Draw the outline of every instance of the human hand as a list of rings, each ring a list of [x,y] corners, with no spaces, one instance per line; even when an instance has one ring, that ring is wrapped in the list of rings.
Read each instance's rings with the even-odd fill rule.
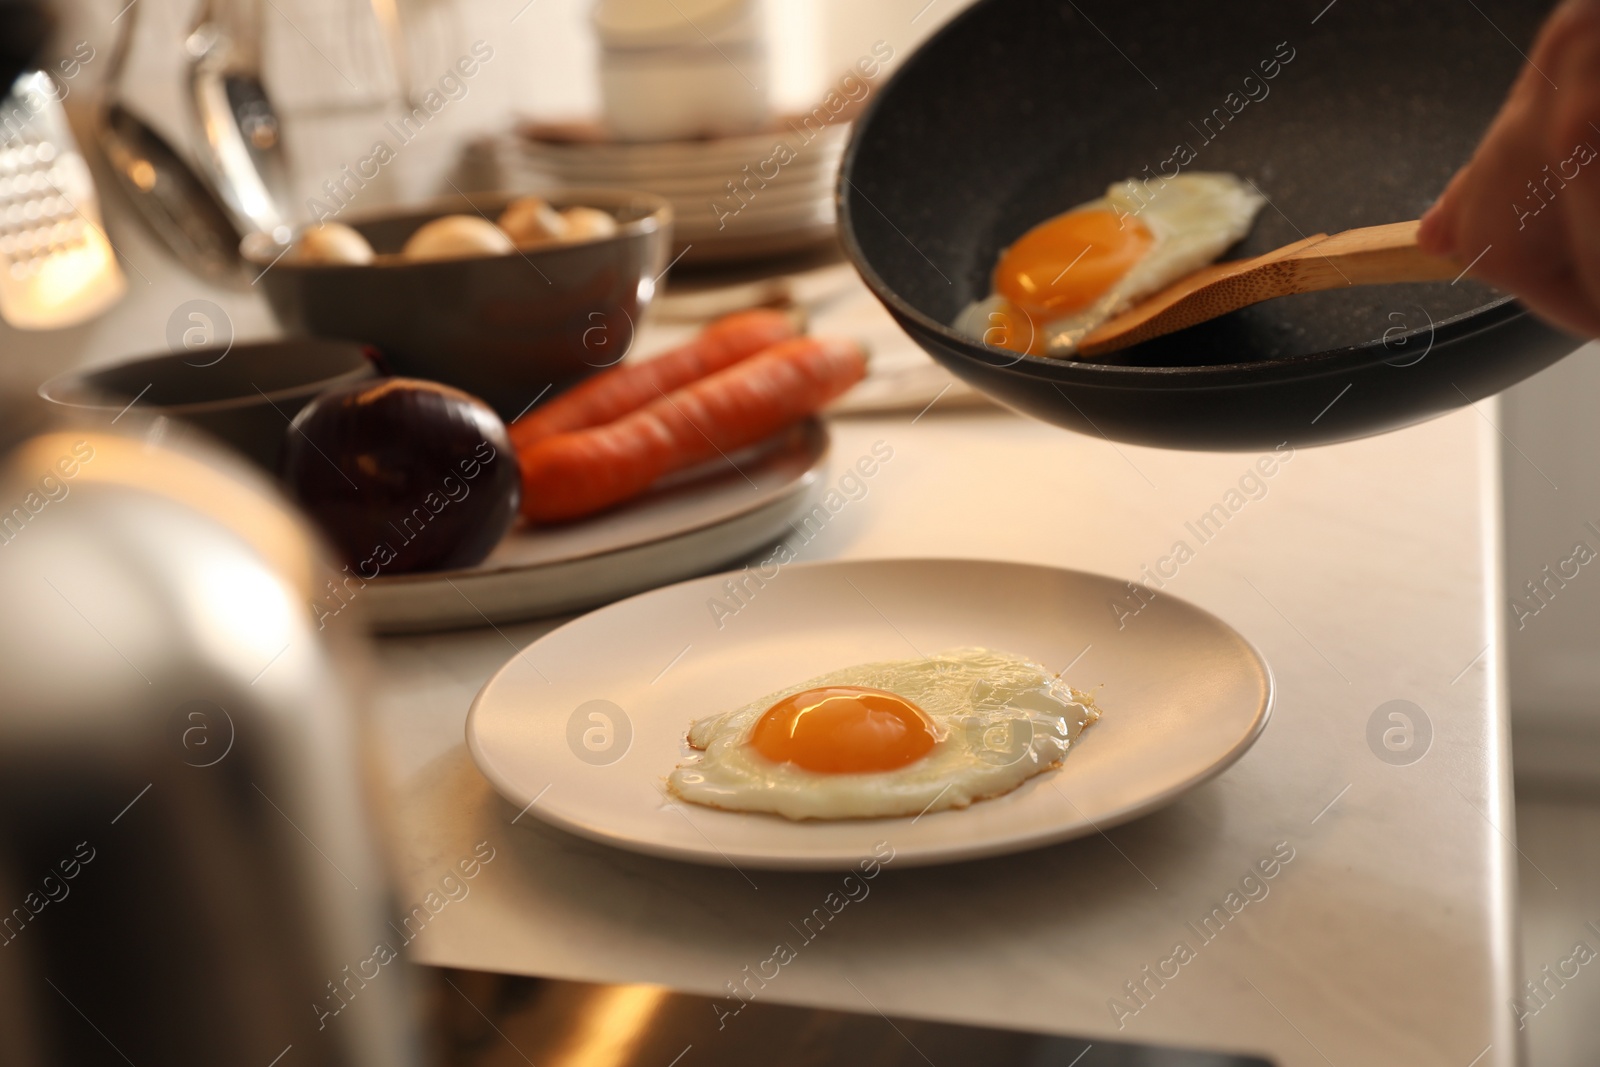
[[[1600,336],[1600,0],[1567,0],[1547,20],[1504,105],[1469,162],[1454,177],[1423,218],[1417,240],[1423,250],[1471,265],[1472,276],[1511,292],[1537,314],[1568,331],[1588,337]]]

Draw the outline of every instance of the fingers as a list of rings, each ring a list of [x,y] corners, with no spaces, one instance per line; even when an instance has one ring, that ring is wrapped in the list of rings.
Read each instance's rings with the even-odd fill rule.
[[[1422,217],[1417,235],[1418,245],[1424,252],[1448,258],[1456,258],[1458,254],[1456,236],[1458,224],[1460,188],[1466,177],[1468,168],[1463,167],[1455,173],[1437,200]]]
[[[1600,336],[1600,154],[1594,150],[1600,146],[1600,0],[1577,0],[1558,9],[1545,26],[1508,97],[1469,162],[1453,178],[1423,219],[1417,239],[1423,250],[1453,258],[1480,280],[1515,293],[1529,308],[1566,330]]]
[[[1559,210],[1551,210],[1555,181],[1547,187],[1534,183],[1546,154],[1546,139],[1539,115],[1547,114],[1549,87],[1524,81],[1495,120],[1471,162],[1453,186],[1445,210],[1452,256],[1477,277],[1520,294],[1534,292],[1543,284],[1567,272],[1570,266]]]
[[[1600,4],[1594,4],[1590,35],[1564,49],[1555,76],[1564,87],[1552,112],[1549,151],[1557,158],[1556,173],[1565,183],[1551,207],[1558,209],[1558,223],[1565,232],[1576,287],[1587,296],[1591,306],[1600,307],[1600,220],[1600,131],[1595,120],[1600,117]]]

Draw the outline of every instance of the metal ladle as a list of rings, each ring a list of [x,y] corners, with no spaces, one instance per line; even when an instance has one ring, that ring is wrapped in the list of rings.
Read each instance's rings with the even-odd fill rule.
[[[144,222],[186,267],[205,278],[235,282],[243,277],[243,263],[238,250],[243,235],[209,184],[157,131],[119,102],[121,80],[138,16],[138,5],[129,8],[109,62],[102,105],[95,131],[96,140],[127,198]]]
[[[259,16],[253,0],[203,0],[197,22],[184,43],[191,58],[189,77],[196,116],[218,192],[241,233],[262,232],[282,245],[293,235],[285,209],[289,185],[282,152],[279,120],[260,79]]]

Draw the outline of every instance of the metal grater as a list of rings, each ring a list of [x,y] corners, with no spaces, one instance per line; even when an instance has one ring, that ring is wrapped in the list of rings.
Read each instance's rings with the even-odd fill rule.
[[[19,77],[0,106],[0,316],[13,326],[32,330],[69,326],[100,313],[122,295],[127,285],[101,223],[98,200],[91,174],[71,132],[56,84],[46,72],[30,71]]]

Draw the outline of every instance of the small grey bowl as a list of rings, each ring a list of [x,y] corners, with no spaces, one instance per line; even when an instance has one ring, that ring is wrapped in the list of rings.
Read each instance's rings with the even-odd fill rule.
[[[256,271],[276,318],[286,332],[370,343],[379,350],[381,366],[391,373],[440,381],[483,398],[508,422],[542,396],[549,397],[621,359],[631,344],[639,318],[652,299],[671,245],[672,209],[666,200],[653,194],[612,189],[569,189],[541,193],[555,208],[582,205],[608,211],[620,223],[615,236],[580,243],[543,245],[506,254],[408,263],[395,257],[411,234],[425,223],[447,214],[478,214],[492,222],[515,196],[503,193],[455,198],[374,215],[338,219],[364,235],[380,258],[370,266],[299,263],[287,248],[260,234],[245,239],[241,251]]]
[[[59,375],[39,387],[43,399],[83,413],[98,412],[113,421],[131,407],[146,415],[164,415],[184,420],[225,442],[276,476],[287,425],[310,400],[328,388],[377,376],[371,357],[365,346],[339,341],[296,339],[187,350]]]

